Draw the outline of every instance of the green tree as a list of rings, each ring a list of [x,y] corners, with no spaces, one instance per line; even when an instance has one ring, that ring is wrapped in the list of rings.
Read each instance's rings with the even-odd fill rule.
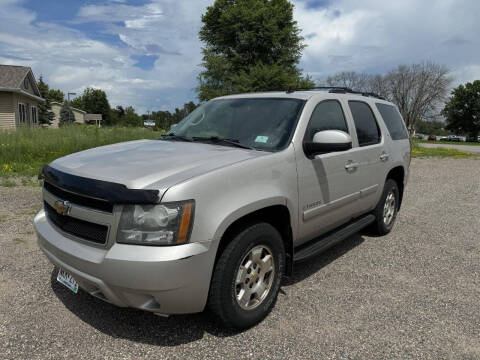
[[[49,89],[48,92],[48,97],[50,100],[51,101],[60,102],[58,103],[63,103],[64,99],[64,94],[61,90],[57,89]]]
[[[50,102],[51,100],[49,96],[49,86],[44,81],[41,75],[37,84],[40,92],[40,96],[45,99],[45,102],[38,105],[38,120],[40,124],[45,125],[51,125],[55,115],[51,110],[51,106]]]
[[[121,120],[121,124],[125,126],[130,126],[134,127],[143,126],[143,121],[139,115],[137,114],[132,106],[129,106],[124,109],[124,115],[123,115]]]
[[[467,83],[452,90],[452,95],[446,105],[442,112],[446,119],[448,129],[458,134],[465,134],[476,140],[480,131],[480,80],[476,80],[471,83]]]
[[[125,115],[125,111],[123,107],[122,106],[118,106],[114,109],[111,109],[110,112],[110,125],[121,125],[122,122]]]
[[[73,107],[78,108],[89,113],[102,114],[102,125],[115,125],[111,122],[110,115],[111,109],[105,92],[101,89],[87,88],[83,91],[82,95],[72,100],[70,105]]]
[[[61,126],[65,125],[72,124],[75,122],[75,118],[70,106],[67,101],[64,101],[63,105],[60,111],[60,116],[59,125]]]
[[[286,89],[290,87],[303,88],[310,88],[314,85],[309,77],[303,77],[298,65],[304,45],[297,23],[293,19],[293,5],[287,0],[216,0],[214,4],[208,7],[206,12],[202,17],[203,25],[199,34],[200,38],[205,44],[203,51],[203,70],[198,77],[199,83],[197,90],[200,101],[208,100],[214,97],[232,93]]]
[[[415,129],[417,133],[429,135],[448,135],[449,133],[445,128],[446,124],[443,122],[434,120],[430,121],[418,119],[415,123]]]
[[[200,105],[195,103],[191,101],[184,104],[182,108],[176,108],[174,113],[167,111],[154,111],[150,114],[143,114],[141,117],[142,120],[150,119],[155,120],[155,130],[169,130],[172,125],[177,123],[184,118]]]

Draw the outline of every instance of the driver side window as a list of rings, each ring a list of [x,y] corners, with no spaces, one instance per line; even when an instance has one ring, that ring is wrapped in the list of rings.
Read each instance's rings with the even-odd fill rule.
[[[340,130],[349,133],[347,125],[341,105],[337,100],[326,100],[317,105],[312,114],[306,130],[304,141],[307,142],[311,142],[315,133],[325,130]]]

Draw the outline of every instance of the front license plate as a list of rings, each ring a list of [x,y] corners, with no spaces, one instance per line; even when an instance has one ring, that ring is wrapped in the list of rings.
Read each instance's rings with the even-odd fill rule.
[[[57,277],[57,281],[61,283],[75,293],[79,292],[78,291],[78,284],[74,278],[68,273],[62,269],[59,269]]]

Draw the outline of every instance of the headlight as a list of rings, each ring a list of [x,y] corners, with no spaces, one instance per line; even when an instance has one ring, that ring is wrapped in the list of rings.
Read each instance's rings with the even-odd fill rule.
[[[182,244],[188,242],[194,215],[194,201],[168,203],[156,205],[124,205],[117,233],[117,242],[122,243],[146,245],[173,245]]]

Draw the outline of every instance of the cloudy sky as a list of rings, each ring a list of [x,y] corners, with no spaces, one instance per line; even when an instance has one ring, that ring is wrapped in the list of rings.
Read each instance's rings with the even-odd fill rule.
[[[140,112],[156,110],[170,110],[196,98],[194,89],[201,59],[201,46],[197,34],[201,25],[200,17],[212,0],[0,0],[0,63],[32,66],[37,78],[41,73],[52,87],[79,93],[88,85],[105,89],[112,105],[132,105]],[[336,71],[353,70],[373,73],[384,72],[401,63],[409,63],[431,60],[447,65],[458,83],[480,78],[479,0],[295,0],[295,17],[302,31],[307,45],[300,66],[317,81]]]

